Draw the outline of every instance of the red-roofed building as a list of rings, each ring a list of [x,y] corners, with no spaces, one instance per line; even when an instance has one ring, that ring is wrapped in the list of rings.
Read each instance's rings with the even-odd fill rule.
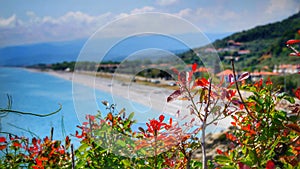
[[[269,76],[276,76],[280,74],[275,72],[270,72],[262,71],[260,72],[254,72],[250,73],[250,76],[252,81],[256,81],[262,78]]]
[[[224,80],[227,82],[229,82],[230,81],[229,76],[232,75],[233,75],[233,71],[231,69],[227,69],[217,74],[216,76],[220,77],[222,79],[224,76]]]

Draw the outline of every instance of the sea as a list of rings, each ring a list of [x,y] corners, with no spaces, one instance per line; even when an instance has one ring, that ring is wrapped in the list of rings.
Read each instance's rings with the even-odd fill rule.
[[[75,135],[76,130],[81,131],[77,126],[80,126],[84,120],[84,117],[88,114],[96,115],[100,111],[104,117],[109,111],[101,102],[101,101],[105,100],[111,104],[113,103],[113,99],[110,93],[99,90],[95,90],[85,86],[81,86],[82,89],[95,91],[95,97],[99,105],[97,110],[84,102],[76,103],[85,108],[85,114],[79,114],[75,109],[72,88],[72,81],[67,80],[56,77],[43,72],[30,71],[24,68],[6,67],[0,67],[0,77],[1,81],[0,86],[0,108],[5,109],[8,105],[8,96],[11,97],[12,103],[11,109],[24,112],[28,112],[38,114],[47,114],[56,111],[62,104],[62,109],[57,113],[53,115],[45,117],[41,117],[29,115],[25,115],[14,113],[7,113],[1,112],[0,117],[0,135],[5,135],[5,133],[11,133],[20,136],[25,136],[30,138],[34,137],[43,138],[50,135],[51,128],[54,127],[53,139],[62,140],[68,135],[69,136]],[[149,116],[149,112],[140,111],[143,113],[135,112],[135,119],[137,122],[133,127],[134,131],[139,127],[145,127],[145,122],[152,118],[158,118],[160,112],[153,112],[153,110]],[[140,110],[149,110],[149,108],[143,105],[137,103],[133,103]],[[126,109],[127,115],[135,110]],[[117,112],[123,108],[121,107],[117,107]],[[77,138],[72,137],[74,141]],[[127,100],[123,98],[125,102]]]

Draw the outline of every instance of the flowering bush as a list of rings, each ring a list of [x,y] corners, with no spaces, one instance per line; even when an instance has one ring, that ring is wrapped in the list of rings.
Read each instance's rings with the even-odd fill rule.
[[[294,98],[288,96],[284,93],[280,93],[273,89],[272,82],[268,80],[265,83],[261,80],[252,85],[244,85],[243,89],[247,90],[253,94],[245,100],[246,105],[244,109],[248,109],[249,114],[244,110],[239,111],[232,115],[233,120],[232,124],[235,128],[234,132],[227,133],[227,138],[233,142],[235,146],[230,149],[226,152],[218,152],[220,155],[216,157],[215,161],[222,166],[227,166],[245,168],[267,168],[269,169],[277,167],[284,168],[292,168],[299,167],[300,149],[300,139],[299,135],[300,131],[299,122],[300,109],[299,104],[294,104],[295,102]],[[277,104],[283,100],[287,100],[291,105],[289,106],[290,111],[281,110]]]
[[[52,138],[45,137],[43,140],[35,138],[29,139],[28,138],[9,135],[9,138],[4,137],[0,137],[0,149],[2,152],[1,159],[0,163],[2,167],[7,168],[19,168],[24,167],[28,168],[41,169],[49,167],[54,168],[58,167],[61,168],[70,168],[70,162],[71,158],[70,153],[70,140],[68,136],[67,136],[63,145],[60,140],[52,140]]]

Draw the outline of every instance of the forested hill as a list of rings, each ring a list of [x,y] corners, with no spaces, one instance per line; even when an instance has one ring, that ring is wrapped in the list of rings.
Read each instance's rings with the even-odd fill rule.
[[[272,23],[265,25],[256,27],[252,29],[243,31],[241,32],[235,33],[221,40],[216,40],[213,44],[218,51],[221,59],[226,63],[225,56],[232,55],[239,57],[237,64],[242,68],[247,68],[255,69],[268,66],[271,69],[274,65],[279,64],[300,64],[300,58],[288,56],[291,51],[285,46],[285,42],[290,39],[300,39],[300,37],[297,33],[298,30],[300,30],[300,12],[299,12],[279,22]]]

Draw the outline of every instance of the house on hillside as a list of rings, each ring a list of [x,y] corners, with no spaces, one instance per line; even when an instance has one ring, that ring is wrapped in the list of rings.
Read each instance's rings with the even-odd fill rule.
[[[299,72],[300,70],[300,66],[299,64],[295,65],[289,64],[281,64],[278,66],[279,65],[275,65],[273,71],[274,73],[285,74],[295,74]]]
[[[264,79],[265,77],[272,76],[278,76],[279,74],[280,73],[272,72],[261,71],[259,72],[254,72],[250,73],[250,77],[251,81],[257,81],[261,79]]]
[[[230,76],[233,75],[233,71],[231,69],[227,69],[223,71],[218,73],[219,74],[215,75],[221,79],[224,78],[225,82],[230,82]],[[238,73],[235,74],[238,76]]]

